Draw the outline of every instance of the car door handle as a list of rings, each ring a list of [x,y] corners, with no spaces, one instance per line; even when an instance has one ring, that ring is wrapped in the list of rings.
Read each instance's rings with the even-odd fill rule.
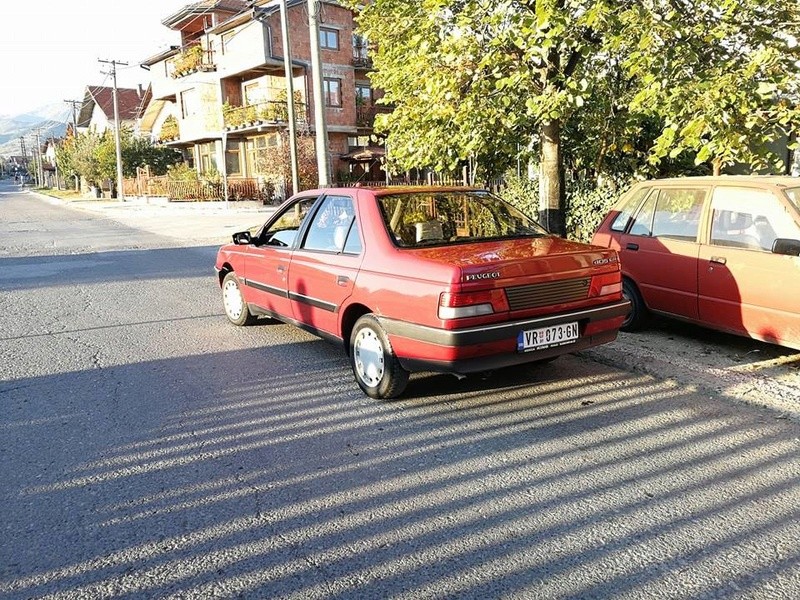
[[[639,245],[635,243],[628,243],[627,242],[626,247],[627,250],[638,251],[639,247]]]
[[[719,264],[724,265],[726,264],[727,260],[725,257],[717,256],[711,256],[710,258],[710,262]]]
[[[338,275],[336,281],[338,286],[346,286],[348,285],[350,281],[349,277],[342,275]]]
[[[277,268],[278,273],[284,273],[286,269],[285,266],[281,265],[280,264]]]

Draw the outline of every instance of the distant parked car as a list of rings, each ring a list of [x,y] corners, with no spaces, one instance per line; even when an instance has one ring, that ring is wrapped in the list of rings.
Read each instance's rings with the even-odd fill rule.
[[[627,331],[643,328],[650,312],[681,319],[711,328],[789,347],[800,349],[800,189],[800,180],[790,177],[760,176],[722,176],[657,180],[638,183],[628,191],[606,217],[594,235],[593,243],[619,251],[622,266],[624,295],[631,301],[632,309],[622,328]]]
[[[345,188],[305,191],[287,200],[256,234],[245,231],[233,234],[233,242],[219,249],[216,265],[225,313],[232,324],[248,325],[259,316],[273,317],[344,345],[359,387],[372,398],[391,398],[403,392],[410,372],[421,370],[465,374],[544,360],[614,340],[629,308],[622,296],[617,252],[557,238],[496,196],[484,191],[453,188]]]

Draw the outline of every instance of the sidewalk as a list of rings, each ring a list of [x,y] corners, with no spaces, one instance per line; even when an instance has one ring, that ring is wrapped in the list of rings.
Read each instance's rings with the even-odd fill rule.
[[[232,233],[260,226],[274,213],[276,206],[265,206],[255,201],[234,201],[168,202],[163,199],[130,198],[124,201],[112,200],[65,200],[39,192],[29,191],[49,203],[92,213],[118,222],[130,227],[188,242],[221,244],[229,241]]]

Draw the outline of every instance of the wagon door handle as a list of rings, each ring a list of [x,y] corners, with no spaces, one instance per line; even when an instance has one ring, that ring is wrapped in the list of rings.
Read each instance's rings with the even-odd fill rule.
[[[284,273],[286,269],[286,267],[282,265],[279,265],[277,268],[278,273]]]
[[[350,280],[349,277],[342,275],[338,275],[336,281],[338,286],[346,286],[348,285]]]
[[[725,257],[717,256],[711,256],[710,258],[710,262],[719,264],[724,265],[726,264],[727,260]]]
[[[626,247],[627,250],[638,251],[639,247],[639,245],[635,243],[628,243],[627,242]]]

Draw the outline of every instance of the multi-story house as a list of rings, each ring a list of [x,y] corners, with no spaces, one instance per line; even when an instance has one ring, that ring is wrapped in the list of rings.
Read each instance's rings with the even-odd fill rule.
[[[222,172],[223,166],[228,177],[267,178],[281,186],[290,182],[284,169],[276,165],[270,149],[282,148],[288,159],[287,87],[279,1],[208,0],[191,4],[161,22],[181,34],[181,44],[146,60],[142,66],[150,70],[152,99],[142,119],[154,138],[181,150],[199,173]],[[365,43],[354,34],[353,13],[334,1],[320,1],[320,46],[331,175],[333,179],[360,176],[374,179],[384,177],[379,165],[381,152],[370,139],[378,97],[366,78],[370,64]],[[292,75],[298,136],[315,139],[311,55],[306,0],[287,0]]]
[[[109,130],[113,130],[115,122],[113,88],[105,86],[88,86],[85,91],[77,118],[77,132],[84,132],[89,130],[99,133]],[[140,113],[147,104],[149,97],[149,93],[141,89],[117,88],[117,110],[121,127],[126,127],[132,130],[136,128]]]

